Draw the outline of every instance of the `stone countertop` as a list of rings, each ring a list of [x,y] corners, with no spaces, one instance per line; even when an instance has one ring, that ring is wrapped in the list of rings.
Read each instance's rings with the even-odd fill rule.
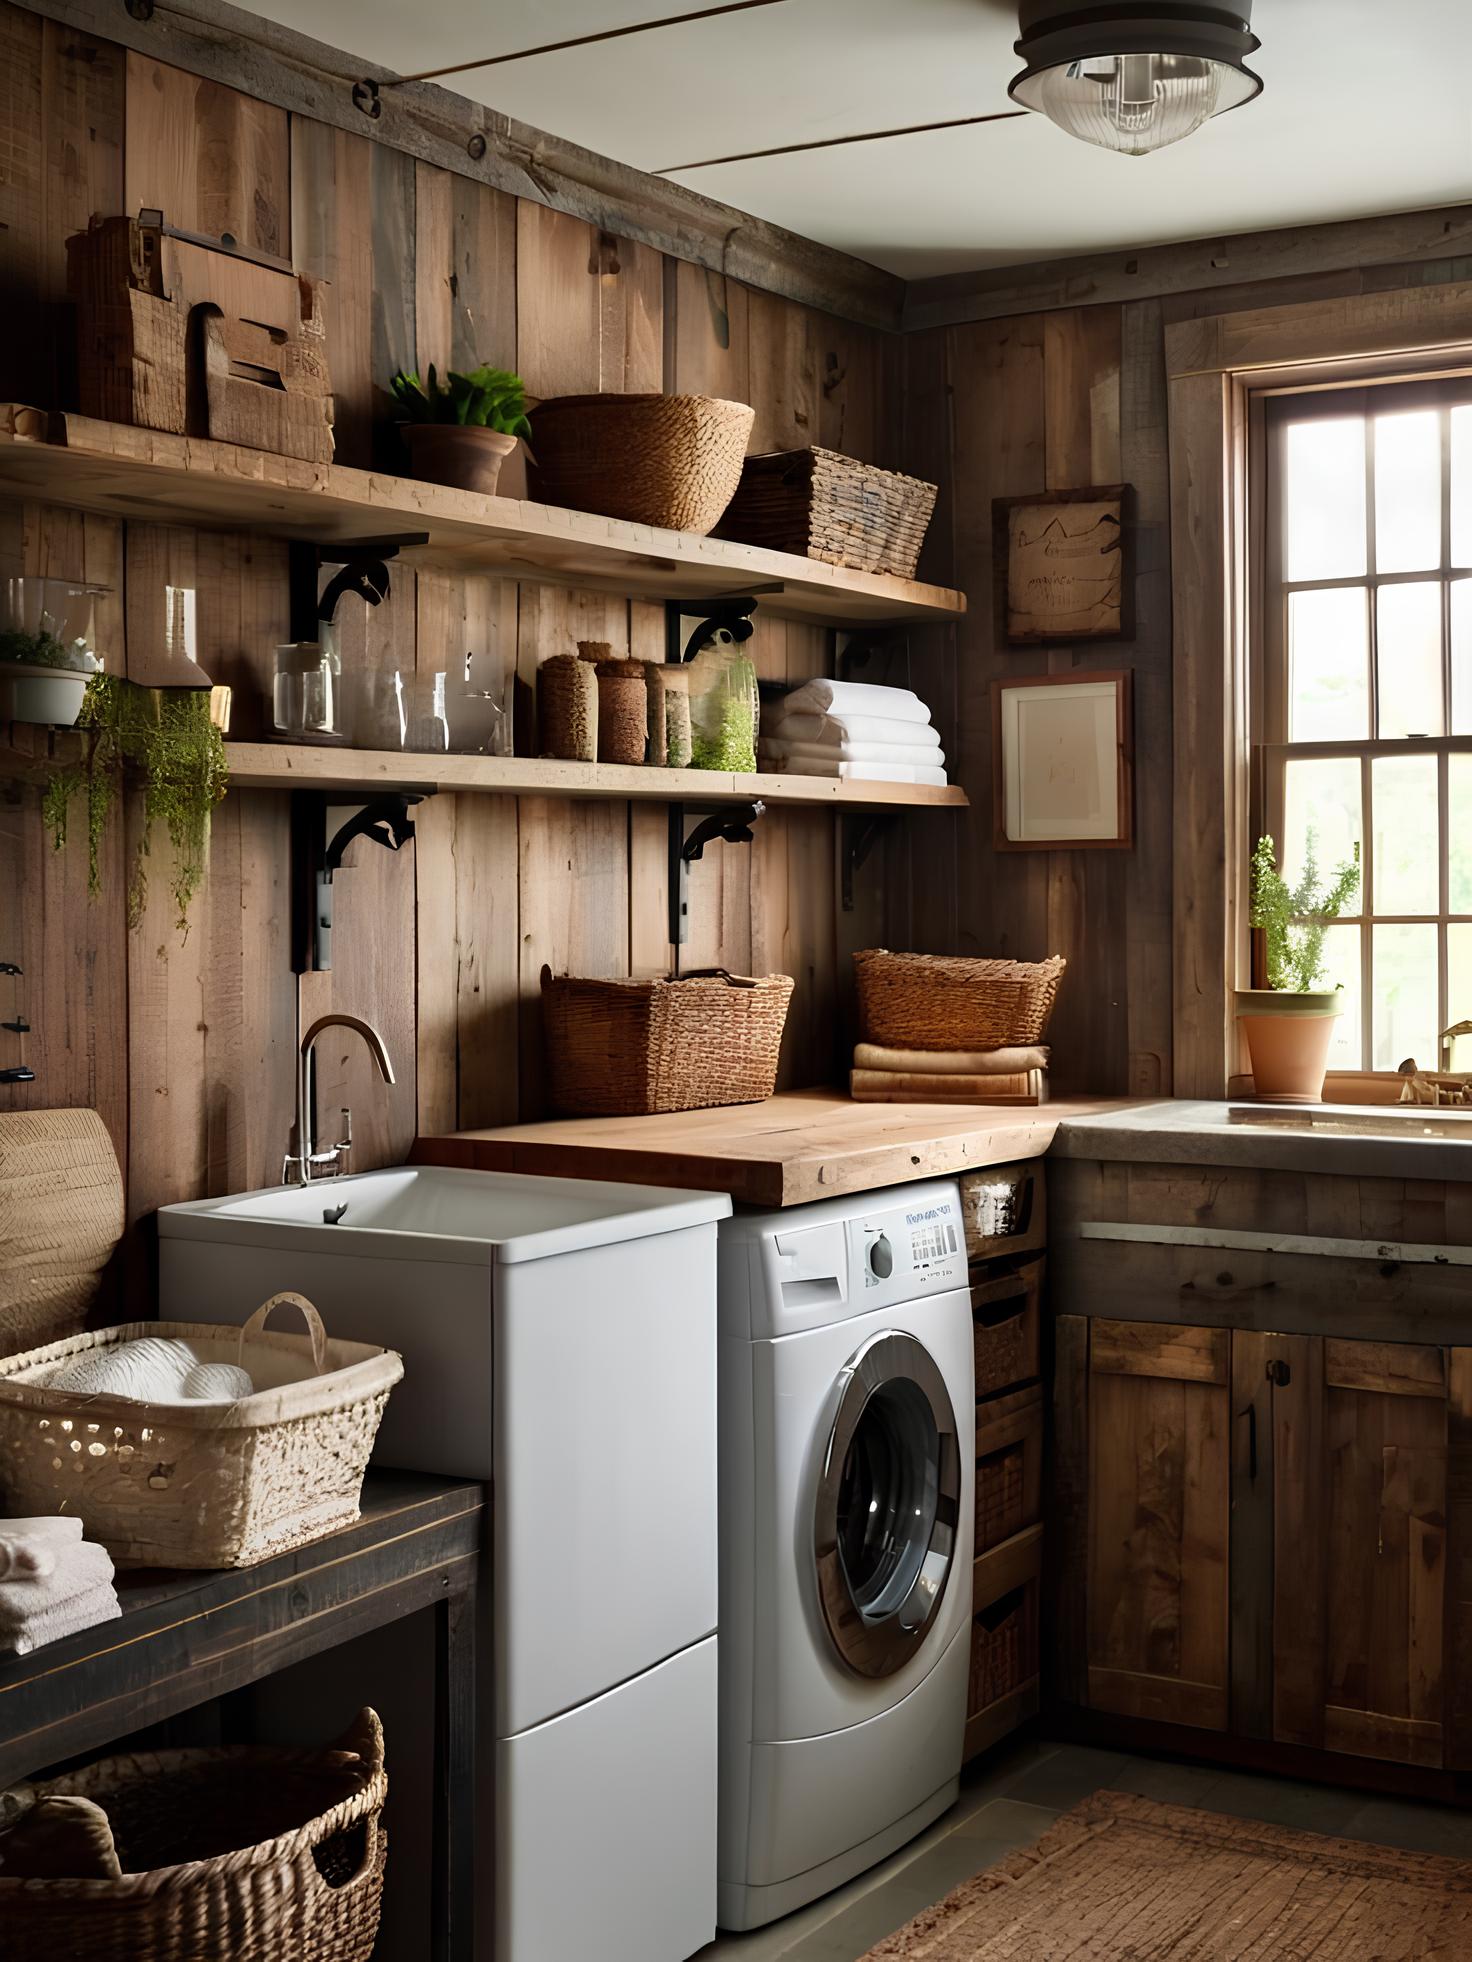
[[[1290,1107],[1180,1099],[1133,1105],[1099,1113],[1071,1114],[1059,1128],[1051,1150],[1057,1157],[1112,1162],[1200,1164],[1423,1180],[1472,1180],[1472,1115],[1399,1105]]]

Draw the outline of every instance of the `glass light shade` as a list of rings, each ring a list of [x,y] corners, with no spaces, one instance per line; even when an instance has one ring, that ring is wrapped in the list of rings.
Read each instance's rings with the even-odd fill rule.
[[[1011,92],[1017,101],[1044,114],[1066,132],[1094,145],[1129,155],[1143,155],[1183,139],[1215,115],[1243,104],[1260,90],[1258,78],[1228,62],[1172,53],[1102,54],[1032,71],[1016,79]]]

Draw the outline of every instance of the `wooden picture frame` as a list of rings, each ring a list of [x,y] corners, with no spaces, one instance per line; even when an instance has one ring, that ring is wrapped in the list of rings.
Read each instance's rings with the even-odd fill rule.
[[[993,577],[996,645],[1022,646],[1129,638],[1133,636],[1132,486],[1113,485],[994,499],[993,504]]]
[[[994,844],[1001,851],[1063,851],[1133,847],[1133,731],[1131,670],[1075,672],[995,679],[992,683]],[[1052,758],[1063,765],[1051,789],[1036,782],[1040,758]]]

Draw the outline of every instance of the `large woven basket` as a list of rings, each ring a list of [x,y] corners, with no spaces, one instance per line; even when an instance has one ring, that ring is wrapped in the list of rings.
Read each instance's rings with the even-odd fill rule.
[[[863,1040],[890,1047],[926,1050],[979,1050],[1036,1044],[1046,1031],[1066,961],[1058,956],[1036,963],[865,950],[854,955]]]
[[[122,1177],[108,1131],[95,1110],[72,1109],[0,1112],[0,1357],[81,1331],[103,1288],[104,1272],[124,1229],[125,1215]]]
[[[216,1325],[164,1322],[129,1324],[77,1336],[0,1362],[0,1492],[11,1517],[73,1512],[118,1565],[216,1569],[246,1566],[334,1531],[357,1518],[362,1481],[389,1391],[404,1371],[395,1352],[327,1338],[318,1311],[299,1294],[275,1294],[233,1334]],[[154,1403],[113,1395],[86,1395],[47,1387],[60,1365],[81,1354],[147,1335],[190,1340],[201,1360],[243,1362],[257,1384],[257,1394],[234,1403]],[[282,1302],[298,1307],[308,1324],[309,1337],[264,1332],[266,1318]]]
[[[662,528],[705,534],[716,524],[737,485],[755,413],[748,405],[700,396],[599,394],[556,398],[540,403],[533,413],[533,494],[543,502]]]
[[[783,1030],[794,983],[788,976],[738,977],[717,969],[668,980],[612,981],[556,977],[542,970],[543,1023],[552,1101],[557,1111],[570,1115],[643,1115],[762,1101],[773,1093]]]
[[[744,464],[741,481],[717,529],[719,537],[806,556],[837,565],[907,578],[913,577],[935,505],[938,487],[928,482],[878,468],[819,446],[749,457]]]
[[[43,1783],[21,1786],[0,1798],[0,1824],[17,1825],[38,1800],[77,1795],[100,1805],[107,1815],[123,1876],[113,1879],[0,1879],[0,1962],[84,1959],[88,1962],[368,1962],[378,1930],[387,1847],[380,1819],[387,1792],[381,1724],[366,1708],[337,1747],[313,1752],[262,1748],[185,1750],[115,1756]]]

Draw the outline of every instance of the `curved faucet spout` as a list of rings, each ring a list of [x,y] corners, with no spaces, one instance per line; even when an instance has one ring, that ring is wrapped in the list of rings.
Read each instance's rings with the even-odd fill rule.
[[[393,1085],[397,1080],[382,1037],[372,1025],[361,1018],[345,1013],[330,1013],[318,1018],[306,1031],[301,1042],[301,1056],[305,1060],[318,1036],[330,1027],[339,1026],[352,1030],[361,1037],[374,1060],[384,1084]]]
[[[311,1024],[302,1036],[298,1059],[296,1152],[288,1155],[283,1176],[289,1179],[294,1170],[297,1182],[308,1185],[321,1167],[326,1176],[341,1170],[351,1143],[350,1116],[344,1111],[347,1127],[342,1142],[320,1153],[313,1138],[311,1082],[312,1059],[315,1042],[327,1029],[338,1027],[353,1031],[363,1040],[385,1085],[394,1085],[396,1078],[382,1035],[367,1020],[345,1013],[328,1013]]]

